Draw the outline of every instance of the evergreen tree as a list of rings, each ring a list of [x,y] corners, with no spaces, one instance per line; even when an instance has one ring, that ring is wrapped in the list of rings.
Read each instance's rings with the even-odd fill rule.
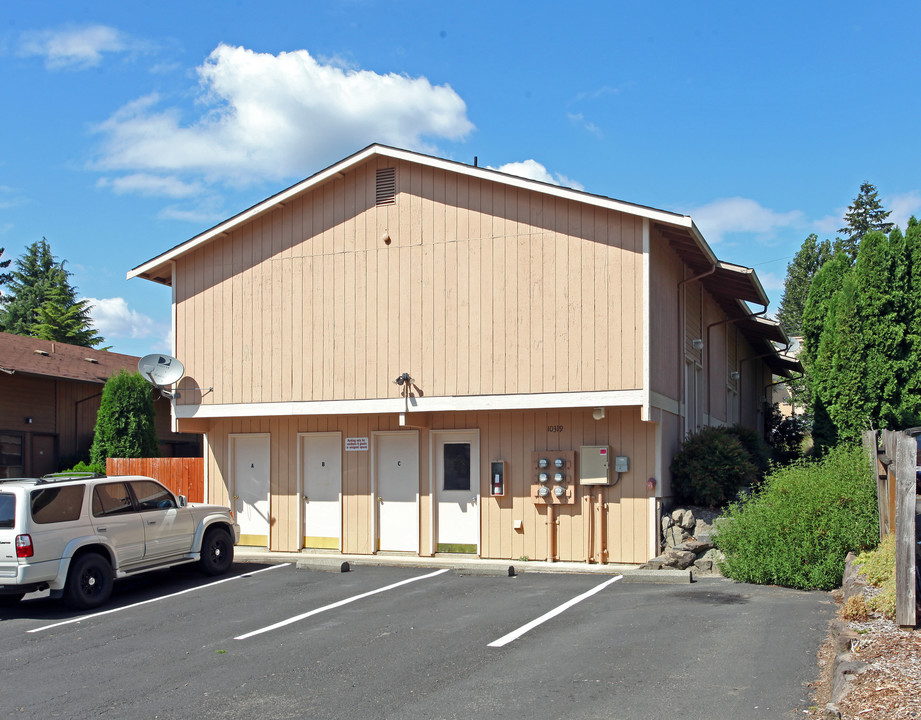
[[[9,283],[12,277],[10,273],[6,273],[0,272],[0,285]],[[9,259],[5,260],[0,260],[0,271],[1,271],[10,266],[12,260]],[[0,246],[0,259],[3,255],[6,250]]]
[[[822,266],[831,256],[831,246],[828,240],[819,241],[817,235],[813,233],[808,236],[792,261],[788,264],[783,296],[777,314],[778,319],[786,332],[792,336],[802,336],[802,314],[813,278]]]
[[[16,262],[16,267],[7,283],[10,293],[0,298],[0,330],[10,333],[36,337],[90,347],[94,347],[103,342],[103,338],[96,333],[89,313],[90,307],[86,300],[78,300],[76,296],[77,290],[70,282],[71,273],[64,268],[64,262],[57,263],[47,241],[44,237],[40,242],[33,243]]]
[[[127,458],[160,457],[159,447],[155,426],[155,412],[150,386],[139,372],[129,373],[123,370],[109,378],[104,387],[97,419],[94,438],[90,451],[91,464],[105,467],[107,457]]]
[[[835,250],[839,249],[847,253],[852,263],[856,258],[861,240],[868,232],[877,231],[884,233],[889,233],[895,225],[887,220],[891,212],[884,209],[879,199],[876,187],[867,181],[861,185],[858,196],[849,207],[845,215],[846,226],[837,230],[844,236],[837,240]]]

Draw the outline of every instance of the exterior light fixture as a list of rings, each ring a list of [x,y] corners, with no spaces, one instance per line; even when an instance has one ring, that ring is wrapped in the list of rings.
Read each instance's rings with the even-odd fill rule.
[[[737,371],[732,371],[730,374],[730,379],[734,380],[739,380],[741,374]]]
[[[704,343],[702,339],[693,339],[691,344],[695,349],[699,351],[703,349],[704,345]]]

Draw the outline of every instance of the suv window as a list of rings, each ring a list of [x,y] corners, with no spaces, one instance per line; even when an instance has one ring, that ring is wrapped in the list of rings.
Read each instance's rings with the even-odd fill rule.
[[[98,517],[134,512],[134,508],[126,485],[122,482],[96,484],[93,497],[93,516]]]
[[[174,497],[168,490],[158,483],[150,481],[130,481],[131,488],[138,502],[139,510],[144,511],[162,509],[168,509],[177,507]]]
[[[50,487],[32,491],[30,495],[32,519],[35,523],[44,524],[78,520],[81,513],[85,491],[85,484],[60,487]]]
[[[14,528],[15,518],[15,495],[7,493],[0,493],[0,529],[10,529]]]

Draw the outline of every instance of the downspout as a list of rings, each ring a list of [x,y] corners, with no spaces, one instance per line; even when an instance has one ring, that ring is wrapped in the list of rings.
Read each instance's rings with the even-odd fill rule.
[[[682,400],[684,396],[684,359],[685,355],[684,350],[684,346],[686,329],[683,320],[683,305],[681,292],[685,284],[701,279],[715,273],[718,264],[713,263],[709,270],[678,282],[677,287],[678,296],[677,299],[677,313],[679,362],[677,363],[678,383],[678,395],[677,399],[679,411],[679,420],[686,417],[687,408],[685,408],[682,415]]]
[[[768,307],[766,304],[761,311],[740,317],[724,320],[709,324],[706,329],[706,345],[705,349],[707,354],[707,416],[711,418],[712,390],[712,364],[710,361],[710,332],[712,328],[720,325],[738,322],[747,319],[763,316],[766,312]]]

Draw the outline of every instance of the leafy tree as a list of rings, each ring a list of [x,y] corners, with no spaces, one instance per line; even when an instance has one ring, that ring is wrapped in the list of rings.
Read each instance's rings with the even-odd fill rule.
[[[784,287],[784,293],[778,310],[777,317],[784,329],[790,336],[802,336],[802,314],[813,278],[822,266],[832,256],[831,245],[828,240],[819,241],[817,235],[813,233],[808,236],[793,259],[787,266],[787,272]]]
[[[879,200],[876,187],[867,181],[861,185],[858,196],[849,207],[845,215],[846,226],[837,230],[845,236],[836,241],[836,248],[846,252],[852,263],[856,258],[861,240],[868,232],[875,231],[889,233],[894,227],[893,223],[887,221],[891,211],[886,211]]]
[[[93,465],[105,467],[107,457],[131,458],[160,456],[159,447],[155,426],[155,413],[150,386],[139,372],[129,373],[123,370],[109,378],[104,387],[97,419],[94,438],[90,451],[90,458]]]
[[[78,300],[76,294],[77,290],[70,282],[71,273],[64,268],[64,262],[57,262],[46,239],[33,243],[16,262],[16,267],[6,284],[11,292],[0,299],[0,330],[14,334],[32,336],[89,347],[94,347],[103,342],[103,338],[96,333],[89,314],[90,306],[87,300]]]

